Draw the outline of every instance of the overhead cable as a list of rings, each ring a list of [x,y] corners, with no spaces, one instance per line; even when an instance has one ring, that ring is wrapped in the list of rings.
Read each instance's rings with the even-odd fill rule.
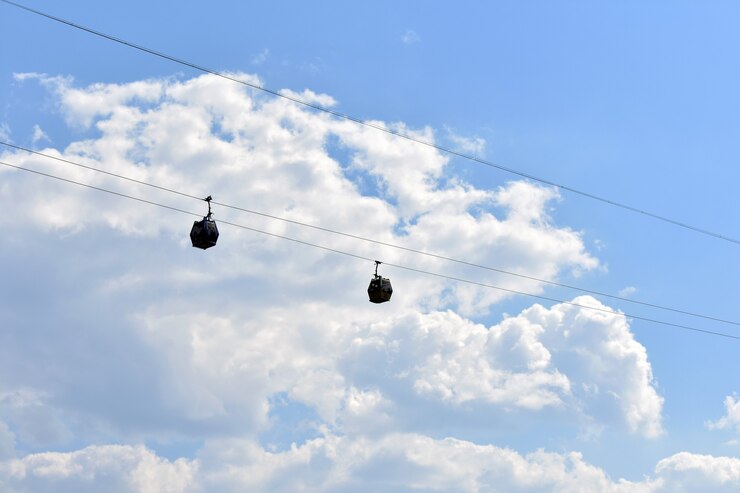
[[[2,2],[29,12],[109,40],[199,71],[216,76],[331,115],[370,128],[429,147],[441,152],[475,162],[479,164],[494,168],[591,199],[705,235],[740,245],[740,240],[726,235],[715,232],[633,206],[528,173],[427,141],[409,135],[323,106],[258,85],[162,52],[157,51],[123,39],[23,5],[9,0],[0,0]]]
[[[461,260],[455,258],[361,236],[282,217],[246,208],[215,201],[211,201],[211,204],[313,229],[409,252],[472,267],[491,271],[586,293],[676,313],[733,325],[740,326],[740,322],[720,318],[639,300],[624,297],[581,287],[535,277],[502,269]],[[196,200],[204,200],[200,196],[172,189],[79,163],[67,159],[33,150],[0,140],[0,144],[36,155],[110,176]]]
[[[606,313],[626,319],[633,319],[699,333],[732,339],[740,340],[740,336],[695,327],[627,313],[573,302],[516,290],[462,278],[415,268],[393,263],[383,262],[384,265],[412,272],[500,291],[584,309]],[[36,170],[0,161],[0,165],[62,181],[68,183],[129,199],[170,210],[200,217],[200,214],[145,199],[72,180]],[[281,239],[366,261],[375,262],[376,260],[369,257],[270,232],[228,221],[220,220],[219,223],[224,224]]]

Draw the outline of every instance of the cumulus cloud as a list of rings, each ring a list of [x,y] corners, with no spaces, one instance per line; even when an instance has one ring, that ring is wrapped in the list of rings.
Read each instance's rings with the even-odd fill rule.
[[[131,474],[135,469],[158,485],[173,473],[188,479],[171,483],[172,491],[293,490],[305,483],[319,491],[394,486],[399,489],[433,488],[428,471],[440,470],[439,489],[454,490],[457,483],[472,491],[502,481],[514,490],[567,489],[581,483],[622,488],[577,455],[522,454],[493,446],[429,436],[440,416],[462,427],[472,414],[480,423],[493,413],[564,422],[609,425],[645,438],[661,434],[662,399],[657,392],[645,348],[636,341],[624,317],[565,304],[533,306],[496,324],[481,319],[510,294],[380,266],[396,287],[392,303],[376,306],[368,303],[365,291],[374,265],[222,224],[218,247],[205,252],[191,248],[187,234],[194,218],[32,176],[3,171],[2,204],[25,203],[15,216],[0,219],[10,234],[0,246],[4,272],[20,282],[0,293],[6,333],[0,349],[0,375],[14,375],[13,387],[0,387],[0,448],[7,455],[35,444],[54,448],[72,436],[88,443],[159,440],[207,440],[199,456],[169,461],[144,448],[121,445],[81,448],[78,452],[33,454],[3,464],[4,481],[18,488],[57,481],[68,490],[83,491],[104,476],[123,491],[146,491]],[[77,87],[71,78],[26,74],[18,80],[38,80],[53,92],[67,121],[88,133],[62,148],[49,147],[42,152],[192,194],[346,232],[548,279],[600,267],[579,232],[555,223],[548,211],[560,198],[556,190],[523,182],[504,183],[492,190],[481,189],[450,174],[446,157],[434,150],[209,76]],[[371,258],[534,293],[545,290],[541,283],[486,271],[467,270],[433,259],[215,206],[216,221],[228,221]],[[206,204],[19,152],[5,152],[3,160],[204,215]],[[433,141],[435,130],[379,121],[373,124]],[[337,104],[330,96],[307,91],[284,94],[326,106]],[[400,461],[396,478],[383,485],[372,481],[379,469]],[[275,438],[269,453],[258,437],[290,429],[291,436]],[[37,420],[51,426],[41,437],[30,434]],[[607,308],[591,297],[581,297],[575,303]],[[257,84],[257,76],[235,74]]]
[[[36,144],[41,141],[50,141],[48,136],[38,124],[35,124],[33,129],[32,140],[33,143]]]
[[[505,491],[641,491],[637,488],[629,489],[632,483],[611,481],[603,471],[584,462],[579,453],[561,455],[538,451],[524,456],[508,449],[476,444],[451,438],[437,440],[414,434],[392,434],[377,440],[355,439],[333,436],[322,437],[279,454],[266,454],[250,442],[224,443],[225,450],[208,450],[202,460],[205,467],[235,459],[243,463],[231,462],[232,474],[204,474],[204,481],[211,489],[228,492],[246,488],[256,491],[293,491],[306,488],[316,491],[429,491],[452,492]]]
[[[90,126],[95,118],[106,115],[117,116],[119,111],[125,113],[124,105],[128,102],[135,100],[144,103],[155,100],[159,95],[160,85],[153,81],[138,81],[126,84],[95,84],[83,89],[73,87],[74,79],[70,77],[57,76],[53,77],[40,73],[20,73],[14,75],[15,79],[21,82],[36,80],[56,94],[59,106],[66,118],[68,123],[85,128]]]
[[[57,92],[62,110],[72,124],[96,127],[102,134],[99,138],[71,143],[65,150],[46,149],[51,154],[201,195],[216,194],[217,199],[242,204],[243,196],[263,210],[376,238],[428,250],[433,249],[481,263],[517,270],[537,277],[554,278],[563,270],[588,270],[598,266],[598,261],[586,251],[580,233],[553,225],[545,211],[546,203],[558,196],[553,190],[516,182],[495,191],[481,190],[455,179],[442,186],[447,159],[435,151],[346,121],[336,121],[283,100],[261,99],[235,84],[208,75],[184,82],[168,80],[134,82],[129,84],[99,84],[77,89],[68,78],[34,75]],[[35,220],[54,228],[80,227],[91,221],[100,221],[128,234],[150,234],[166,231],[168,222],[142,208],[122,207],[86,217],[84,224],[79,221],[81,201],[100,201],[96,193],[83,192],[57,193],[30,209]],[[448,290],[466,313],[481,312],[504,296],[488,289],[444,285],[436,281],[416,285],[420,291]],[[142,195],[142,189],[78,169],[67,169],[66,176],[97,185],[111,184],[115,189]],[[508,288],[539,292],[544,287],[534,282],[489,275],[486,279]],[[327,151],[327,139],[334,136],[348,152],[347,161],[336,161]],[[377,195],[361,193],[353,179],[364,172],[378,185]],[[19,154],[16,162],[35,165],[46,171],[59,171],[58,165]],[[331,97],[307,92],[287,94],[327,106],[335,103]],[[413,130],[395,123],[388,127],[429,140],[434,138],[431,129]],[[372,251],[367,246],[331,238],[335,246],[351,245],[358,254]],[[385,260],[402,261],[411,257],[386,249]],[[504,217],[492,214],[491,207],[498,205],[509,213]],[[438,268],[438,264],[423,258],[416,266]],[[266,228],[276,232],[287,230],[275,222]],[[257,78],[239,74],[241,78],[258,82]],[[200,172],[206,162],[210,173]],[[151,198],[152,190],[143,190]]]
[[[713,422],[710,421],[705,424],[710,430],[719,429],[734,429],[740,432],[740,400],[735,394],[725,397],[724,403],[726,411],[726,415]]]
[[[383,436],[375,441],[365,438],[355,439],[330,435],[306,442],[281,453],[267,453],[252,441],[234,440],[208,446],[201,454],[200,485],[208,485],[207,489],[229,492],[247,488],[253,491],[293,491],[307,488],[313,491],[387,491],[494,492],[589,491],[629,493],[736,491],[740,483],[740,460],[681,452],[660,461],[651,476],[638,481],[612,478],[601,469],[587,462],[579,452],[553,453],[541,449],[524,455],[510,449],[449,438],[437,440],[417,434],[400,433]]]
[[[578,452],[556,453],[538,450],[524,455],[507,448],[478,444],[453,438],[433,439],[419,434],[395,433],[374,439],[340,436],[328,434],[279,452],[267,452],[255,440],[240,438],[225,439],[209,442],[194,460],[178,459],[173,461],[162,458],[143,446],[114,445],[92,446],[73,452],[31,454],[19,459],[0,462],[0,484],[10,493],[25,491],[99,491],[148,493],[152,492],[185,493],[203,491],[237,492],[246,490],[258,492],[290,492],[299,490],[320,492],[423,491],[459,492],[498,491],[504,492],[587,491],[634,493],[736,491],[740,484],[740,460],[681,452],[660,461],[651,476],[638,481],[611,478],[605,471],[589,463]]]
[[[635,294],[638,290],[636,287],[632,286],[628,286],[618,291],[618,295],[622,297],[629,297]]]
[[[284,89],[279,92],[280,94],[296,100],[299,100],[306,103],[317,104],[326,108],[336,105],[336,101],[330,96],[326,94],[319,94],[307,89],[301,92],[296,92],[288,89]]]
[[[709,455],[695,454],[687,452],[681,452],[660,461],[656,467],[655,472],[660,479],[659,486],[655,491],[676,492],[698,492],[702,491],[723,492],[731,492],[740,490],[740,459],[732,457],[717,457]]]
[[[484,153],[486,145],[486,140],[481,137],[477,136],[468,137],[460,135],[455,132],[449,127],[445,127],[447,134],[447,138],[450,139],[454,146],[454,149],[462,153],[468,154],[476,156],[480,156]]]
[[[538,410],[568,408],[570,414],[582,419],[581,412],[603,423],[613,423],[618,415],[628,430],[651,438],[662,434],[661,415],[663,400],[656,391],[645,348],[634,339],[623,317],[562,304],[548,309],[537,305],[490,328],[468,321],[451,312],[408,315],[372,325],[355,336],[345,361],[346,372],[359,382],[379,384],[382,392],[398,394],[399,404],[410,395],[430,396],[454,407],[471,400],[517,409]],[[594,299],[585,296],[573,300],[578,305],[607,309]]]
[[[183,493],[190,490],[198,466],[197,462],[181,459],[171,462],[158,456],[142,446],[104,445],[89,447],[69,453],[56,453],[52,452],[32,454],[25,457],[0,464],[0,483],[8,493],[24,491],[63,492],[88,492],[105,491],[113,493]]]

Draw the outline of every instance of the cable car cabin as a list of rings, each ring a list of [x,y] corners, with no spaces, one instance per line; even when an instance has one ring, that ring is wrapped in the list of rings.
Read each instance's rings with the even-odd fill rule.
[[[389,301],[391,298],[393,291],[390,280],[376,275],[370,282],[368,289],[369,301],[375,303],[381,303]]]
[[[374,276],[371,280],[367,291],[369,296],[369,301],[375,303],[381,303],[389,301],[392,295],[393,291],[390,280],[382,277],[376,273],[381,262],[375,260],[375,272]]]
[[[191,230],[190,235],[192,246],[203,249],[207,249],[216,245],[219,234],[215,221],[211,217],[212,215],[210,203],[212,198],[210,195],[204,199],[208,204],[208,214],[200,221],[195,221]]]
[[[205,216],[201,221],[195,221],[191,230],[190,235],[192,246],[203,249],[207,249],[216,245],[219,234],[215,221]]]

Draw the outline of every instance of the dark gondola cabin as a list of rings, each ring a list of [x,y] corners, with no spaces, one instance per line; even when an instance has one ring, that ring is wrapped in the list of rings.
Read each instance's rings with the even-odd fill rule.
[[[192,246],[198,248],[207,249],[216,245],[219,234],[215,221],[211,218],[212,214],[210,207],[211,196],[208,196],[205,200],[207,201],[209,209],[208,213],[201,221],[195,221],[191,230],[190,235]]]
[[[375,303],[381,303],[389,301],[391,298],[393,291],[390,280],[388,278],[384,278],[377,274],[378,265],[382,262],[376,261],[375,273],[373,279],[371,279],[368,289],[369,301]]]

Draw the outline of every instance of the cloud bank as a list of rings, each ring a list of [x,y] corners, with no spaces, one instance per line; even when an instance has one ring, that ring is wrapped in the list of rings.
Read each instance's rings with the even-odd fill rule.
[[[190,247],[187,235],[192,220],[205,213],[204,203],[20,152],[4,151],[4,161],[191,211],[193,217],[2,168],[2,204],[24,203],[14,216],[0,218],[10,235],[1,248],[6,272],[20,280],[12,292],[6,289],[0,309],[7,323],[0,357],[0,485],[9,491],[357,491],[574,491],[668,491],[679,476],[689,482],[719,467],[725,474],[714,482],[718,488],[737,484],[735,462],[686,454],[660,461],[653,478],[640,482],[615,481],[577,453],[521,452],[456,436],[504,422],[556,420],[581,433],[598,434],[605,428],[621,430],[643,440],[662,435],[662,405],[645,348],[634,338],[626,318],[564,303],[547,307],[537,304],[492,323],[486,321],[510,293],[380,266],[396,287],[392,303],[371,307],[364,294],[373,264],[224,225],[216,248],[203,253]],[[599,268],[599,260],[586,249],[581,233],[555,223],[547,212],[559,195],[554,189],[513,181],[491,190],[480,189],[448,173],[448,158],[433,150],[208,76],[77,87],[72,79],[25,73],[17,79],[42,83],[57,97],[59,115],[81,136],[62,148],[47,147],[45,153],[224,203],[550,280]],[[544,292],[542,283],[469,268],[216,205],[216,218],[358,255],[532,293]],[[434,130],[409,128],[402,123],[372,123],[432,141]],[[336,104],[330,96],[304,91],[297,96],[325,106]],[[579,305],[609,308],[586,295],[571,300]],[[165,457],[156,451],[158,444],[189,451]],[[440,436],[439,423],[444,422],[451,436]],[[257,83],[255,76],[233,74]]]
[[[638,482],[611,479],[604,471],[587,463],[579,453],[556,454],[540,450],[524,455],[509,449],[452,439],[434,440],[421,435],[393,434],[378,440],[329,436],[313,440],[280,453],[269,453],[249,439],[233,439],[212,443],[201,451],[197,459],[169,461],[140,446],[92,446],[71,453],[40,453],[10,462],[0,463],[0,485],[9,493],[24,491],[88,491],[182,493],[208,491],[234,492],[248,490],[255,491],[290,492],[298,490],[322,492],[355,491],[363,492],[380,491],[491,492],[586,491],[641,493],[711,491],[736,491],[740,483],[740,463],[739,459],[680,453],[660,461],[651,477]]]

